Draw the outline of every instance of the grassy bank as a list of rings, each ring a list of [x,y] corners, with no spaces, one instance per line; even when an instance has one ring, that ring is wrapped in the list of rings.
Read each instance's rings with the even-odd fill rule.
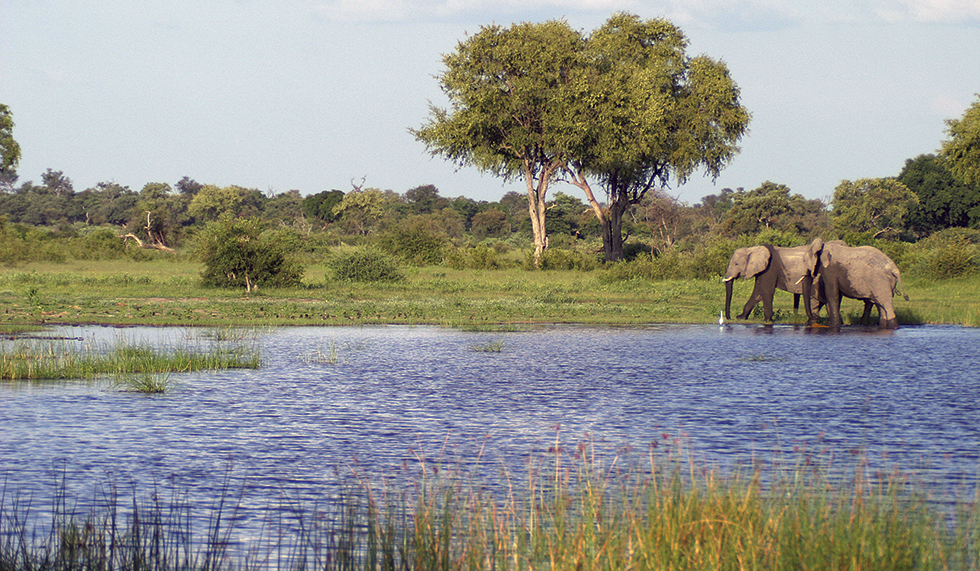
[[[110,261],[25,265],[0,271],[0,324],[59,323],[145,324],[154,325],[245,325],[430,324],[460,327],[478,327],[518,323],[566,322],[603,324],[666,323],[715,323],[724,304],[724,289],[720,280],[616,280],[606,271],[453,270],[445,267],[410,268],[405,282],[377,284],[348,283],[331,280],[323,266],[308,266],[302,288],[253,292],[204,288],[199,285],[200,264],[159,260],[150,262]],[[980,276],[939,281],[904,278],[910,302],[896,296],[895,305],[901,324],[941,323],[980,326]],[[776,292],[776,323],[804,323],[804,314],[793,314],[791,294]],[[752,282],[739,281],[735,289],[732,313],[737,313],[751,292]],[[860,316],[862,306],[858,301],[844,300],[845,323]],[[761,322],[761,306],[751,321]]]
[[[325,506],[290,506],[291,524],[272,516],[255,546],[236,544],[235,505],[217,499],[210,511],[190,508],[176,492],[169,506],[158,489],[145,500],[106,493],[89,514],[73,513],[64,497],[56,501],[52,521],[45,531],[28,528],[25,505],[0,500],[0,569],[14,571],[141,569],[173,570],[270,569],[380,570],[661,569],[815,569],[888,570],[977,569],[980,564],[980,496],[969,490],[951,505],[948,498],[931,498],[924,488],[899,471],[877,472],[856,456],[839,465],[829,456],[804,455],[794,466],[753,465],[740,472],[721,472],[705,462],[651,448],[646,457],[598,453],[587,442],[572,450],[557,448],[530,459],[528,474],[492,486],[467,474],[462,466],[418,458],[417,473],[406,482],[354,473]]]

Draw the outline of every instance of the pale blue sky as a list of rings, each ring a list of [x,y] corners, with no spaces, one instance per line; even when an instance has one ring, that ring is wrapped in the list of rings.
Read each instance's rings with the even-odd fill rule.
[[[168,3],[136,0],[0,0],[0,98],[14,113],[14,136],[23,149],[19,182],[39,180],[46,168],[64,171],[79,192],[102,181],[114,181],[138,191],[148,182],[174,183],[185,175],[203,183],[246,186],[279,193],[297,188],[305,195],[328,189],[351,190],[351,180],[401,193],[421,184],[436,184],[443,196],[495,200],[509,190],[525,191],[521,182],[509,183],[432,157],[407,131],[425,122],[428,103],[445,104],[434,75],[441,71],[441,57],[482,25],[564,18],[574,29],[593,30],[615,11],[626,10],[645,18],[669,17],[689,35],[689,54],[705,53],[726,62],[754,119],[741,153],[715,184],[699,174],[671,193],[690,204],[725,187],[751,189],[770,179],[810,198],[828,198],[840,180],[897,175],[908,158],[936,151],[945,135],[944,119],[961,116],[980,90],[980,0],[577,0],[569,2],[542,0],[277,0],[180,0]],[[579,197],[577,188],[558,184],[553,189]]]

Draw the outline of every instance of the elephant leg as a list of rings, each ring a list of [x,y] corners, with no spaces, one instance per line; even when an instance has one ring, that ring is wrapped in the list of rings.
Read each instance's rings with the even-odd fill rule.
[[[864,300],[864,311],[860,321],[861,325],[871,325],[871,315],[872,309],[875,305],[874,303],[868,300]],[[881,310],[879,306],[879,320],[881,315]]]
[[[841,301],[841,295],[839,291],[838,285],[834,279],[827,279],[824,284],[825,292],[825,302],[827,307],[829,319],[828,327],[835,328],[841,328],[841,323],[840,307]]]
[[[801,294],[794,294],[794,313],[798,313],[798,312],[800,301]]]
[[[764,312],[764,321],[770,324],[773,320],[774,311],[773,308],[773,296],[769,295],[763,297]]]
[[[877,305],[879,313],[879,327],[889,329],[897,329],[898,325],[897,316],[893,307],[891,295],[887,295],[875,303]]]
[[[745,305],[742,312],[738,317],[740,319],[747,319],[748,317],[759,302],[765,299],[764,293],[760,287],[757,279],[752,293]]]

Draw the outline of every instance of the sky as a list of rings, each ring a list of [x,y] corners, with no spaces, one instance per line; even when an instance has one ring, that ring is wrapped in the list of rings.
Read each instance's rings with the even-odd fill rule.
[[[980,0],[172,0],[0,0],[0,102],[9,106],[15,123],[13,135],[22,148],[18,184],[39,179],[48,168],[65,173],[77,192],[109,180],[138,191],[151,182],[175,183],[185,175],[203,184],[238,185],[275,194],[295,189],[306,195],[330,189],[349,191],[356,185],[400,192],[433,183],[443,196],[495,201],[508,191],[525,192],[522,181],[507,182],[434,156],[408,132],[426,122],[430,105],[447,106],[437,80],[444,56],[484,25],[564,19],[574,29],[590,32],[619,10],[647,18],[666,17],[682,28],[689,40],[688,55],[705,54],[726,63],[753,118],[739,154],[715,182],[700,173],[666,191],[689,205],[724,188],[753,190],[767,180],[788,186],[792,192],[828,201],[839,181],[898,175],[907,159],[937,151],[946,135],[946,119],[961,117],[980,92]],[[580,196],[578,188],[557,183],[552,190]]]

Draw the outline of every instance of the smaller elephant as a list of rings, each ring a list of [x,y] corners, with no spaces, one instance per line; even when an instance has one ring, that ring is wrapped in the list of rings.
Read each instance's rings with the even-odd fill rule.
[[[840,304],[843,297],[865,300],[865,312],[862,321],[870,316],[870,303],[878,308],[880,328],[898,328],[898,322],[893,306],[893,296],[901,282],[900,272],[896,264],[881,251],[871,246],[851,247],[839,242],[826,242],[817,237],[806,249],[804,254],[806,273],[802,280],[804,296],[808,299],[814,297],[827,304],[830,328],[841,327]],[[808,324],[815,323],[816,315],[807,304]]]
[[[806,247],[787,248],[765,245],[752,246],[735,250],[728,266],[724,280],[726,287],[725,318],[731,319],[730,310],[734,279],[756,278],[752,293],[738,318],[745,320],[760,301],[764,304],[764,318],[767,322],[773,319],[773,301],[774,293],[777,288],[794,294],[794,310],[798,309],[800,296],[803,292],[798,280],[805,274],[805,268],[803,254]]]

